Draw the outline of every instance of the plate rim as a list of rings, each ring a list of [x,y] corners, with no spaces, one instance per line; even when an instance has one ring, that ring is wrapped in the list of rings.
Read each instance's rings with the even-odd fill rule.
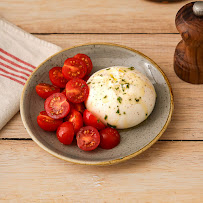
[[[161,136],[164,133],[168,126],[171,120],[172,115],[174,108],[174,99],[171,85],[166,75],[162,69],[150,58],[141,52],[134,49],[126,46],[113,43],[101,42],[97,42],[99,43],[88,43],[72,46],[68,48],[63,49],[60,51],[54,54],[49,57],[36,67],[36,68],[31,74],[27,80],[23,88],[20,101],[20,112],[22,121],[25,128],[28,133],[35,143],[50,154],[62,160],[77,164],[88,165],[110,165],[122,162],[130,159],[138,155],[146,150],[152,146]],[[74,159],[64,156],[53,151],[41,143],[35,136],[31,131],[25,120],[24,114],[25,116],[25,114],[23,106],[24,106],[24,95],[30,80],[37,70],[45,63],[50,59],[62,52],[75,48],[84,46],[88,46],[86,45],[105,45],[123,48],[131,51],[140,55],[152,63],[158,70],[162,75],[164,78],[169,89],[170,97],[170,108],[168,116],[166,121],[163,127],[153,140],[139,150],[133,153],[120,158],[107,161],[83,161],[76,159]]]

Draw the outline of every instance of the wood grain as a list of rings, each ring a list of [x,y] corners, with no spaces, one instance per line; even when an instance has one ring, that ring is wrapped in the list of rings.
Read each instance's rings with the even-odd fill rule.
[[[31,33],[177,33],[174,22],[177,11],[186,3],[191,1],[179,1],[168,4],[164,3],[142,0],[99,0],[95,1],[83,0],[81,4],[81,0],[48,0],[31,0],[27,1],[21,0],[0,0],[0,15],[11,22]]]
[[[49,41],[58,45],[64,48],[79,44],[90,42],[109,42],[116,43],[128,46],[138,50],[142,52],[153,59],[164,71],[168,77],[171,83],[173,90],[175,102],[175,108],[172,120],[167,130],[160,139],[173,140],[203,140],[203,85],[192,85],[184,82],[179,79],[174,72],[173,67],[173,58],[175,47],[177,43],[180,39],[179,35],[163,34],[153,34],[149,35],[141,34],[109,34],[103,35],[87,34],[83,35],[77,34],[70,34],[66,35],[36,35],[40,38]],[[0,138],[29,138],[29,136],[24,128],[19,113],[0,131]]]
[[[203,142],[159,142],[142,154],[128,161],[115,165],[105,167],[77,165],[60,160],[50,155],[41,149],[32,141],[0,141],[0,158],[1,162],[0,169],[0,200],[7,200],[18,202],[86,202],[142,202],[141,199],[145,202],[201,202],[203,195],[203,169]]]

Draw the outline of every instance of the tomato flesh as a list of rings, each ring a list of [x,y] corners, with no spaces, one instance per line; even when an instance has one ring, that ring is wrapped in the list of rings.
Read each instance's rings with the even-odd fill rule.
[[[52,95],[53,93],[57,93],[60,92],[60,88],[49,84],[43,83],[41,83],[36,86],[36,91],[39,96],[45,99]]]
[[[76,137],[77,141],[77,144],[79,148],[85,151],[91,151],[97,148],[100,142],[100,137],[99,133],[97,129],[91,126],[84,126],[86,127],[82,127],[78,132]]]
[[[70,122],[65,122],[61,124],[58,128],[56,133],[58,140],[62,143],[66,145],[70,145],[72,143],[74,136],[74,128],[72,123]]]
[[[90,74],[90,72],[91,72],[93,67],[91,59],[86,55],[84,54],[79,53],[73,57],[76,58],[80,59],[85,62],[87,67],[87,71],[86,75]]]
[[[46,111],[41,111],[43,112],[40,112],[37,118],[37,122],[40,128],[41,128],[46,131],[56,131],[59,126],[63,123],[63,119],[57,119],[57,120],[52,118],[47,115]]]
[[[101,139],[100,144],[101,148],[106,149],[111,149],[117,146],[120,142],[120,136],[119,132],[115,129],[108,127],[110,128],[106,128],[100,131],[100,135]]]
[[[80,103],[86,100],[89,94],[89,88],[84,80],[80,79],[72,79],[74,80],[70,80],[66,85],[66,96],[69,101],[73,103]]]
[[[57,93],[53,94],[45,100],[45,110],[50,117],[55,119],[59,119],[63,118],[67,116],[70,110],[70,106],[65,97],[64,94],[60,93]]]
[[[83,120],[86,126],[87,125],[92,126],[96,128],[97,130],[101,130],[107,127],[98,119],[89,111],[86,109],[83,114]]]
[[[65,88],[66,84],[68,81],[69,80],[65,79],[62,73],[62,67],[53,67],[49,72],[49,76],[50,80],[52,83],[54,85],[61,88]]]
[[[68,80],[70,80],[76,78],[82,78],[86,75],[87,71],[87,67],[85,62],[80,59],[76,58],[69,58],[64,62],[64,66],[62,68],[62,72],[64,77]]]
[[[74,129],[75,134],[79,131],[82,126],[83,128],[83,121],[81,113],[77,111],[74,109],[73,108],[65,119],[65,121],[69,121],[69,122],[73,123]]]

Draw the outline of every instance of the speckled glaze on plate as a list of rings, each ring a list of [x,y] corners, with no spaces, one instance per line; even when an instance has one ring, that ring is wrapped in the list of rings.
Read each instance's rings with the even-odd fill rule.
[[[25,84],[21,99],[20,109],[22,120],[27,131],[31,137],[38,145],[51,154],[61,159],[75,163],[94,165],[106,165],[120,162],[131,158],[139,154],[147,149],[158,140],[165,130],[170,122],[173,110],[173,97],[170,84],[167,78],[161,69],[150,59],[143,54],[137,51],[127,47],[114,44],[104,43],[99,43],[95,44],[87,44],[73,47],[61,51],[49,58],[36,69]],[[76,145],[76,143],[66,146],[59,142],[54,132],[52,133],[43,131],[38,125],[36,119],[40,111],[44,110],[44,100],[38,96],[35,90],[36,85],[42,82],[50,83],[48,73],[51,68],[55,66],[63,66],[64,61],[69,57],[72,57],[78,53],[83,53],[88,55],[91,59],[93,63],[93,73],[103,68],[113,66],[125,66],[129,67],[133,66],[148,77],[154,85],[157,95],[155,107],[148,119],[143,122],[138,126],[124,130],[119,130],[121,137],[121,141],[118,146],[110,150],[106,150],[99,148],[93,151],[87,152],[80,150]]]

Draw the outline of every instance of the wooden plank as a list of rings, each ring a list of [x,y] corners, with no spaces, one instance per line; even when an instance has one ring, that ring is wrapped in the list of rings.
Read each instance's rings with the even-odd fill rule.
[[[90,42],[109,42],[116,43],[128,46],[138,50],[142,52],[152,58],[164,71],[168,77],[172,85],[175,101],[175,108],[173,116],[172,121],[167,130],[161,138],[161,139],[174,140],[198,140],[203,139],[203,124],[202,126],[203,118],[203,85],[194,85],[188,84],[180,80],[175,74],[173,70],[173,58],[174,50],[176,45],[180,39],[180,36],[176,34],[166,34],[162,35],[158,34],[147,35],[141,34],[109,34],[103,35],[87,34],[83,35],[79,34],[69,34],[67,35],[36,35],[40,38],[49,41],[58,45],[64,48],[79,44]],[[29,138],[29,136],[24,128],[19,114],[14,117],[0,132],[0,138]]]
[[[32,141],[0,141],[0,158],[1,162],[0,169],[0,200],[20,202],[46,202],[48,201],[55,202],[140,202],[144,199],[144,202],[154,202],[158,203],[169,202],[201,202],[203,195],[202,191],[203,189],[203,163],[202,159],[203,155],[203,142],[159,142],[142,154],[132,159],[117,165],[107,166],[103,167],[99,166],[90,166],[78,165],[62,161],[50,155],[41,149]]]
[[[176,33],[177,31],[175,27],[175,16],[179,9],[185,4],[191,2],[187,0],[174,2],[169,4],[144,0],[121,0],[120,1],[114,0],[103,0],[93,1],[85,0],[81,2],[80,0],[59,0],[61,1],[51,0],[47,1],[43,0],[31,0],[27,1],[21,0],[8,0],[1,0],[0,3],[1,16],[31,33]]]

